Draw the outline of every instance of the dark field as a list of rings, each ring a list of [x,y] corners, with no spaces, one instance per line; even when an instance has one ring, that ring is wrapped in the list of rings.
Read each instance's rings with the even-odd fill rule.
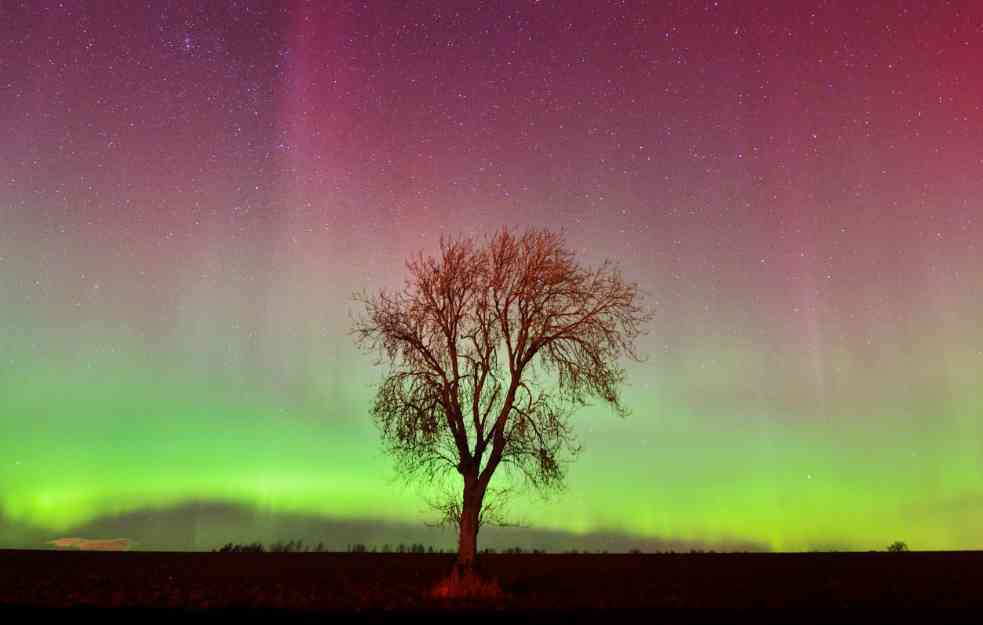
[[[714,608],[740,611],[745,618],[782,612],[800,622],[846,608],[891,613],[957,607],[978,614],[983,605],[983,552],[952,552],[795,554],[483,555],[481,570],[499,580],[508,597],[493,603],[466,603],[428,599],[427,592],[450,568],[454,556],[423,554],[231,553],[0,551],[0,602],[6,606],[164,608],[185,610],[256,611],[275,610],[290,614],[344,613],[381,614],[396,612],[448,613],[461,610],[504,611],[538,618],[560,613],[597,614],[596,610],[628,610],[653,616],[699,614],[689,609]]]

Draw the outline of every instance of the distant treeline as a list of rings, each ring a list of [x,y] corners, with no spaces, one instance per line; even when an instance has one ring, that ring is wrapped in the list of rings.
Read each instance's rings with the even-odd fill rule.
[[[260,542],[246,543],[228,543],[219,548],[212,549],[212,552],[225,553],[291,553],[312,552],[319,553],[340,551],[326,548],[323,542],[313,545],[304,544],[302,540],[292,540],[285,542],[276,542],[267,547]],[[360,543],[346,545],[345,553],[454,554],[456,550],[424,545],[420,543],[391,545],[387,543],[380,546],[370,546]],[[480,549],[481,554],[545,554],[554,552],[544,549],[515,546],[499,550],[492,548]],[[692,554],[743,553],[748,552],[719,552],[714,550],[694,549],[679,552],[671,550],[650,552],[657,554],[687,553]],[[555,553],[572,554],[608,554],[609,550],[587,550],[569,549]],[[886,547],[887,552],[909,552],[908,545],[900,540]],[[640,554],[644,553],[641,549],[633,548],[626,553],[633,554]],[[836,550],[813,550],[814,553],[836,553]]]
[[[337,552],[337,550],[326,548],[323,542],[313,545],[306,544],[301,540],[293,540],[285,542],[276,542],[267,547],[262,542],[243,543],[228,543],[221,547],[212,549],[212,552],[223,553],[270,553]],[[400,543],[396,545],[388,544],[368,546],[362,543],[348,544],[344,552],[351,553],[399,553],[422,554],[455,554],[456,550],[418,543],[408,544]],[[545,554],[550,552],[545,549],[514,546],[499,550],[492,548],[480,549],[481,554]],[[556,553],[577,554],[607,554],[609,550],[585,550],[571,549]],[[688,553],[713,553],[715,552],[693,549]],[[628,553],[641,554],[641,549],[631,549]],[[674,553],[672,550],[662,553]]]

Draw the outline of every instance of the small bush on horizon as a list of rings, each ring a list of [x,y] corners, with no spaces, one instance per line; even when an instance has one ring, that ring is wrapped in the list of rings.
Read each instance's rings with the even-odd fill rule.
[[[896,541],[886,548],[888,552],[898,553],[903,552],[909,552],[909,547],[905,542],[901,541]]]
[[[270,546],[270,552],[279,553],[290,553],[309,552],[311,548],[303,546],[303,541],[299,540],[291,540],[286,542],[279,541]]]
[[[224,553],[261,553],[265,552],[265,547],[259,542],[253,542],[255,543],[241,544],[228,543],[217,549],[213,549],[213,552]]]
[[[319,542],[316,546],[304,545],[302,540],[291,540],[286,542],[280,541],[274,543],[267,549],[262,543],[257,541],[252,543],[227,543],[221,547],[212,549],[212,553],[289,553],[312,552],[322,553],[328,551],[323,542]]]

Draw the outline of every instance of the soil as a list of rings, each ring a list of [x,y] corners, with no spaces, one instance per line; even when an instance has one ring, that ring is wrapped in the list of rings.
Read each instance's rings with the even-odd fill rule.
[[[452,600],[431,598],[430,592],[450,570],[455,556],[438,554],[90,552],[0,550],[0,604],[6,608],[120,608],[160,614],[172,609],[201,616],[275,612],[282,615],[389,615],[414,613],[431,621],[468,612],[500,622],[515,622],[506,615],[534,620],[622,612],[674,620],[716,619],[715,609],[732,611],[726,620],[847,620],[859,611],[910,617],[916,611],[933,610],[932,620],[956,620],[960,612],[937,612],[949,608],[966,610],[967,622],[983,608],[983,552],[740,554],[490,554],[480,556],[481,574],[498,582],[505,595],[493,600]]]

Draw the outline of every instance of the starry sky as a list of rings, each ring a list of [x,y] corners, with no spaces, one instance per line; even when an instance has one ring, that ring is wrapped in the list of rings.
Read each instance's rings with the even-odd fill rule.
[[[522,496],[510,507],[526,534],[488,533],[495,540],[585,547],[683,545],[781,550],[880,549],[898,539],[915,549],[983,549],[983,118],[983,6],[971,1],[699,1],[347,2],[10,0],[0,3],[0,533],[2,545],[36,547],[63,536],[203,550],[234,539],[399,542],[431,518],[418,492],[397,482],[368,411],[383,370],[351,341],[352,291],[401,285],[408,254],[434,250],[441,234],[485,235],[500,227],[562,229],[569,245],[587,265],[610,257],[640,287],[656,316],[638,346],[647,361],[628,364],[625,420],[596,405],[574,417],[585,450],[571,468],[566,490],[547,500]]]

